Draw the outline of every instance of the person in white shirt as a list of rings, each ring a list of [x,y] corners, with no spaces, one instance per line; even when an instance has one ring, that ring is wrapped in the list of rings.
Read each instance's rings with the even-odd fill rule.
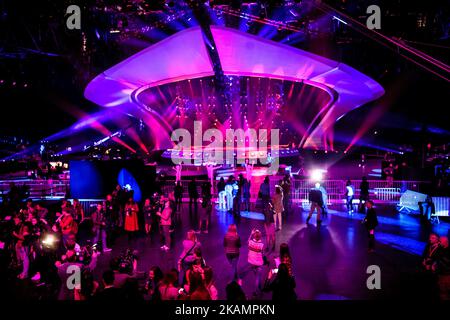
[[[353,204],[354,192],[354,188],[350,180],[347,180],[346,185],[346,193],[345,191],[346,199],[346,205],[348,213],[353,213]]]

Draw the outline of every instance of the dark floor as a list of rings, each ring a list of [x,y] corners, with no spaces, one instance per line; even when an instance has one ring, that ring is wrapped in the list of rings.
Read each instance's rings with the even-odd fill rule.
[[[449,223],[445,222],[429,227],[421,226],[417,217],[397,213],[393,207],[376,207],[380,223],[376,235],[377,243],[375,253],[367,253],[367,233],[361,224],[362,214],[355,214],[350,216],[340,207],[333,208],[320,229],[315,226],[315,216],[308,227],[305,222],[307,212],[298,207],[294,208],[284,220],[283,230],[277,233],[277,247],[285,241],[290,245],[293,262],[293,269],[297,285],[297,292],[299,299],[315,300],[328,299],[436,299],[435,292],[417,271],[420,263],[420,255],[431,230],[446,235],[449,229]],[[116,256],[129,247],[139,250],[138,270],[142,277],[144,271],[155,265],[159,266],[165,271],[176,266],[181,250],[181,242],[184,238],[187,230],[198,228],[195,212],[189,213],[188,204],[183,204],[182,221],[173,234],[173,249],[168,252],[160,251],[161,239],[157,231],[150,237],[140,236],[130,244],[125,235],[117,239],[112,252],[106,253],[100,256],[96,274],[100,278],[102,271],[107,268],[112,257]],[[231,276],[231,269],[225,258],[223,247],[223,237],[229,224],[234,222],[233,216],[227,212],[214,211],[211,218],[209,234],[199,234],[206,263],[214,268],[216,286],[219,290],[219,298],[225,299],[225,287]],[[251,228],[264,229],[262,220],[241,218],[236,222],[243,244],[239,266],[239,271],[245,293],[251,298],[254,287],[254,274],[248,269],[246,244]],[[366,272],[368,265],[378,265],[381,270],[381,290],[367,290],[366,280],[369,276]],[[14,278],[7,295],[20,299],[33,290],[32,286]],[[268,255],[269,260],[276,256],[276,252]],[[267,293],[261,298],[270,299],[271,295]]]
[[[280,243],[287,242],[291,249],[299,299],[388,299],[414,297],[432,298],[434,293],[422,283],[417,273],[421,253],[429,233],[432,229],[441,234],[447,234],[450,225],[444,222],[430,227],[424,227],[419,224],[417,217],[397,214],[392,207],[377,207],[380,223],[376,235],[377,241],[376,252],[367,253],[367,233],[361,224],[362,214],[350,216],[345,212],[331,209],[328,218],[319,230],[316,226],[314,217],[310,226],[305,225],[306,212],[297,206],[285,219],[282,231],[277,232],[277,252]],[[164,271],[174,267],[181,252],[181,242],[187,230],[198,228],[195,212],[189,213],[188,205],[184,205],[182,213],[182,223],[173,234],[173,249],[167,253],[160,250],[161,244],[159,234],[155,234],[149,239],[141,238],[132,246],[139,251],[138,270],[144,271],[155,265],[160,266]],[[225,258],[223,247],[223,237],[229,224],[234,222],[233,216],[225,212],[217,211],[212,215],[209,234],[198,234],[207,264],[213,267],[220,298],[225,298],[225,287],[231,276],[231,270]],[[250,297],[254,288],[254,274],[248,270],[246,241],[252,228],[264,229],[262,220],[241,218],[236,222],[243,244],[239,266],[239,271],[244,290]],[[368,276],[366,270],[369,265],[378,265],[381,270],[381,290],[368,290],[366,283]],[[124,237],[119,239],[112,252],[102,256],[99,264],[100,270],[110,257],[128,246],[128,240]],[[269,260],[277,255],[276,251],[268,255]],[[270,299],[270,294],[266,294],[263,298]]]

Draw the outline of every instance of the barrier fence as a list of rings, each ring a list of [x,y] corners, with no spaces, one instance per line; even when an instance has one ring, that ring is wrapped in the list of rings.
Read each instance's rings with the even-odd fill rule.
[[[398,203],[401,196],[404,191],[409,190],[420,192],[427,189],[429,182],[419,181],[398,181],[368,180],[371,199],[377,202]],[[69,192],[69,180],[21,180],[19,181],[14,181],[16,187],[27,189],[27,197],[38,199],[64,198]],[[295,203],[307,202],[310,189],[314,187],[314,182],[309,180],[291,179],[290,198]],[[343,201],[346,189],[346,180],[325,180],[321,182],[327,193],[329,204]],[[174,190],[174,181],[163,181],[161,187],[162,193],[167,195]],[[11,181],[0,181],[0,192],[3,196],[9,192]],[[250,190],[252,201],[257,199],[260,183],[252,183]],[[360,187],[361,180],[352,180],[355,191],[354,199],[359,199]],[[273,175],[270,179],[271,192],[273,192],[276,184],[280,182],[281,177]],[[188,185],[191,180],[182,180],[183,192],[183,198],[188,198]],[[201,185],[207,180],[196,180],[197,189],[199,194],[201,194]],[[217,196],[217,185],[218,181],[215,182],[213,195]]]
[[[397,203],[404,191],[409,190],[420,192],[427,189],[429,182],[419,181],[396,181],[368,180],[369,188],[369,197],[376,202]],[[346,186],[346,180],[325,180],[320,183],[327,192],[329,204],[333,203],[342,202],[345,196]],[[309,180],[291,179],[290,197],[293,202],[303,202],[308,201],[309,190],[314,187],[315,183]],[[174,181],[165,181],[162,187],[163,194],[167,195],[174,190]],[[359,199],[361,180],[352,180],[355,192],[354,199]],[[257,199],[259,188],[259,184],[252,184],[250,189],[252,201]],[[183,192],[183,198],[189,198],[188,189],[189,180],[182,180]],[[275,187],[280,181],[281,177],[270,177],[271,192],[275,191]],[[207,180],[196,180],[197,187],[200,195],[201,185]],[[214,194],[217,195],[217,181],[215,181]]]

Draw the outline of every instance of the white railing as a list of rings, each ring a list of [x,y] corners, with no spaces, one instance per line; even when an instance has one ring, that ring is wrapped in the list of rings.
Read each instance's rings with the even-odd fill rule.
[[[398,203],[402,193],[407,190],[411,190],[421,192],[430,182],[418,181],[396,181],[368,180],[369,186],[369,193],[370,199],[380,202],[393,202]],[[291,179],[291,193],[290,197],[293,202],[308,202],[309,191],[314,187],[315,182],[309,180]],[[325,180],[320,182],[327,192],[329,203],[343,202],[346,184],[346,180]],[[167,194],[173,191],[174,181],[165,181],[162,187],[163,194]],[[361,180],[352,180],[352,184],[355,188],[355,199],[359,199],[360,187]],[[259,185],[251,184],[251,197],[253,200],[257,198],[257,194],[259,189]],[[188,192],[187,187],[190,180],[182,180],[183,192],[183,198],[188,198]],[[271,190],[275,190],[275,185],[279,183],[281,177],[273,176],[270,180]],[[199,193],[200,193],[202,184],[206,180],[196,180]],[[217,190],[215,186],[214,190]]]
[[[16,187],[20,189],[24,188],[26,191],[26,196],[30,198],[36,199],[55,198],[64,198],[69,191],[69,180],[18,180],[14,181],[0,181],[0,192],[2,195],[10,192],[11,182],[14,182]]]
[[[421,181],[396,181],[368,180],[371,199],[381,202],[398,202],[402,193],[407,190],[421,192],[430,183]],[[26,186],[28,190],[27,196],[31,198],[61,198],[66,196],[69,192],[69,180],[23,180],[14,182],[18,188]],[[291,179],[291,198],[293,202],[303,202],[308,200],[308,196],[310,189],[314,187],[314,182],[309,180]],[[342,202],[344,197],[346,180],[324,180],[321,185],[326,189],[328,197],[330,203]],[[174,185],[174,181],[165,181],[161,183],[162,192],[166,195],[173,191]],[[11,181],[0,181],[0,193],[5,194],[9,192]],[[252,183],[250,192],[253,201],[257,198],[259,187],[257,183]],[[191,180],[182,180],[183,192],[183,198],[188,198],[188,185]],[[275,187],[279,182],[281,177],[273,175],[270,179],[271,190],[273,191]],[[353,180],[352,183],[355,188],[355,199],[359,199],[359,186],[362,180]],[[197,187],[199,195],[201,192],[201,185],[207,180],[196,180]],[[217,181],[215,181],[214,194],[217,192]]]

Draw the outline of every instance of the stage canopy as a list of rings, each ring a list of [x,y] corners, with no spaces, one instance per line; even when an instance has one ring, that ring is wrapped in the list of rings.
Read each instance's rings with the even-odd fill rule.
[[[327,148],[327,136],[335,122],[348,112],[385,94],[383,88],[374,80],[347,65],[295,48],[232,29],[212,25],[211,29],[214,40],[214,48],[217,52],[222,70],[226,76],[230,76],[274,79],[289,82],[298,82],[320,89],[329,96],[315,112],[315,116],[302,125],[305,128],[301,135],[301,147]],[[165,149],[172,147],[170,136],[172,130],[178,128],[166,119],[166,115],[159,108],[155,111],[147,94],[145,100],[140,98],[142,93],[168,84],[215,76],[209,49],[199,26],[180,32],[134,55],[100,74],[90,82],[85,90],[85,97],[95,103],[105,107],[126,109],[143,117],[157,139],[154,148]],[[168,107],[171,102],[167,101]]]

